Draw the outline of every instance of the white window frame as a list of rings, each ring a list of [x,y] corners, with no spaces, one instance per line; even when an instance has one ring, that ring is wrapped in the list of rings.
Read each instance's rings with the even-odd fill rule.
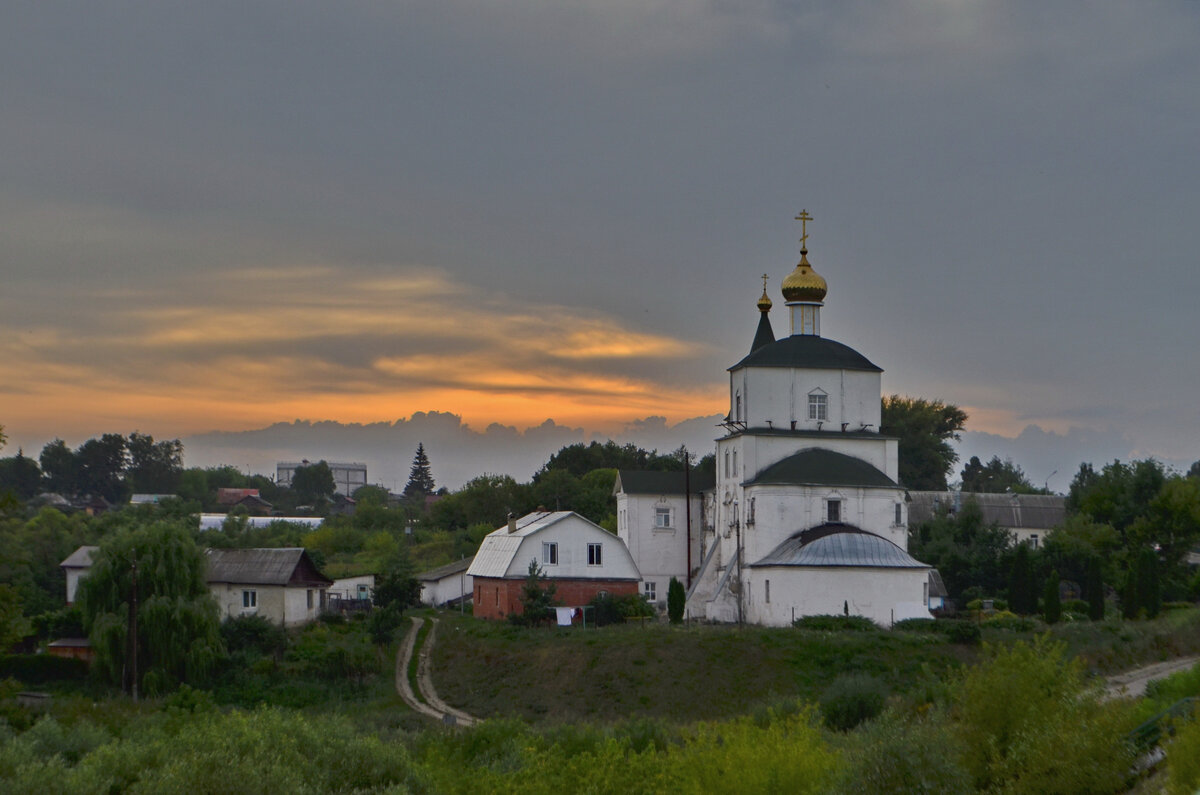
[[[671,507],[667,506],[655,506],[654,525],[655,529],[671,529],[673,526],[673,511]]]
[[[602,566],[602,543],[596,542],[587,543],[587,566]]]
[[[827,394],[820,390],[816,390],[808,394],[808,419],[811,421],[828,421],[828,398]]]
[[[656,596],[656,581],[643,581],[643,594],[647,601],[652,602],[657,601]]]
[[[558,551],[558,542],[542,542],[542,565],[553,566],[558,565],[559,558]]]
[[[1030,534],[1029,541],[1029,546],[1033,549],[1039,549],[1039,534]]]
[[[242,592],[242,606],[243,610],[257,610],[257,591],[254,589],[244,589]]]

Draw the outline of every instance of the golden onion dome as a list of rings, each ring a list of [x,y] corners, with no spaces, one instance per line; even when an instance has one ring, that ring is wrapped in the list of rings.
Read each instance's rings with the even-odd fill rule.
[[[782,292],[786,302],[821,302],[827,294],[827,284],[824,278],[815,272],[807,260],[807,249],[801,249],[801,259],[795,270],[782,281]]]
[[[764,284],[764,290],[756,305],[761,312],[769,312],[773,305],[772,301],[767,294],[766,288]]]

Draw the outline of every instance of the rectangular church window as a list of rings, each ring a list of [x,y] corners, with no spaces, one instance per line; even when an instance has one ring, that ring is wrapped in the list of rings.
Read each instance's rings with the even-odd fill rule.
[[[823,421],[827,420],[827,395],[823,394],[811,394],[808,396],[809,420]]]
[[[837,523],[841,522],[841,500],[832,499],[827,501],[827,521],[831,523]]]

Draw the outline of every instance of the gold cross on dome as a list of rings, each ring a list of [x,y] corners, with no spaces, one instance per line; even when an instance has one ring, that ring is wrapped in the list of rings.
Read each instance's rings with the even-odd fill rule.
[[[800,240],[802,249],[806,247],[806,241],[808,236],[806,230],[806,224],[808,220],[813,220],[812,216],[808,214],[806,209],[803,209],[794,219],[802,222],[802,236]]]
[[[765,295],[767,289],[768,275],[764,273],[762,276],[764,286],[763,290]]]

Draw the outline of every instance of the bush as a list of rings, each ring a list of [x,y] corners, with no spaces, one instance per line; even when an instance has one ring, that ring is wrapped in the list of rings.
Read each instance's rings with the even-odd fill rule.
[[[247,615],[227,618],[220,626],[221,638],[230,654],[241,652],[251,652],[258,655],[279,658],[286,651],[288,643],[286,631],[279,625],[262,616],[256,615]]]
[[[1086,600],[1076,599],[1062,601],[1061,606],[1063,613],[1069,612],[1087,616],[1090,606]]]
[[[938,622],[946,625],[945,633],[951,642],[966,645],[979,645],[983,639],[980,627],[977,623],[968,620]]]
[[[983,618],[982,624],[990,629],[1003,630],[1015,632],[1033,632],[1037,627],[1037,622],[1034,618],[1021,616],[1006,611],[1002,611]]]
[[[842,776],[835,791],[850,793],[956,793],[969,791],[970,777],[960,763],[955,739],[943,716],[913,720],[888,712],[864,725],[851,739],[851,744],[845,755]]]
[[[1020,641],[1007,648],[984,647],[988,658],[965,672],[959,684],[954,711],[965,765],[978,789],[1011,793],[1101,793],[1122,791],[1133,756],[1125,736],[1134,726],[1129,706],[1119,701],[1101,702],[1096,692],[1087,689],[1080,660],[1066,658],[1065,646],[1041,635],[1032,645]]]
[[[1191,795],[1200,790],[1200,721],[1193,719],[1179,730],[1165,750],[1168,775],[1166,791],[1171,795]]]
[[[43,684],[55,682],[80,682],[86,680],[88,675],[88,664],[78,659],[59,657],[47,654],[36,655],[9,655],[0,657],[0,678],[12,677],[26,684]]]
[[[656,614],[654,608],[639,594],[632,594],[616,597],[606,594],[597,596],[589,603],[592,608],[592,615],[596,626],[603,626],[625,622],[625,618],[644,617],[652,617]]]
[[[793,626],[800,629],[827,631],[875,631],[880,628],[870,619],[860,616],[816,615],[800,617],[795,621]]]
[[[936,620],[923,618],[912,618],[903,620],[893,623],[892,630],[901,631],[925,633],[935,633],[939,632]]]
[[[888,693],[884,684],[876,678],[861,674],[851,674],[838,677],[822,695],[819,705],[826,724],[831,729],[842,731],[851,729],[881,713],[885,705]]]
[[[1000,598],[990,598],[993,610],[1002,611],[1007,611],[1009,608],[1009,603],[1006,599]],[[981,597],[974,599],[966,603],[966,609],[970,611],[977,611],[982,609],[983,602],[990,599]]]

